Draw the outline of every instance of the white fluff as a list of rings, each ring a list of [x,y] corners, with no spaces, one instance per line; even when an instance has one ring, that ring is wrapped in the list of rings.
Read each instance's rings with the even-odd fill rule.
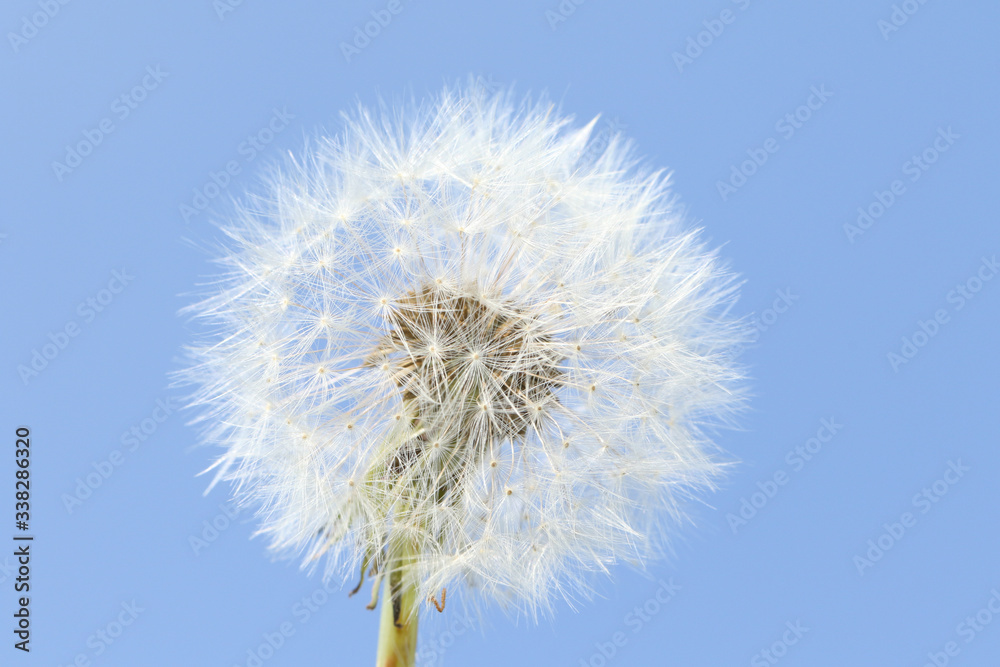
[[[692,492],[711,487],[723,467],[705,430],[725,422],[741,404],[740,374],[731,357],[743,329],[728,313],[738,285],[673,209],[665,175],[638,169],[626,143],[616,135],[599,151],[587,145],[595,122],[577,129],[547,101],[515,103],[507,93],[493,94],[470,84],[446,90],[430,104],[354,113],[340,138],[324,139],[272,178],[265,195],[242,207],[226,231],[233,240],[218,288],[189,310],[210,323],[213,334],[191,349],[192,363],[181,375],[197,387],[191,404],[201,407],[207,441],[223,446],[215,479],[231,480],[240,501],[258,508],[262,531],[275,551],[304,554],[306,564],[326,556],[326,573],[353,583],[360,569],[390,569],[402,543],[418,555],[406,567],[407,582],[425,598],[445,587],[474,589],[487,598],[532,613],[550,608],[553,599],[587,592],[587,572],[656,555]]]

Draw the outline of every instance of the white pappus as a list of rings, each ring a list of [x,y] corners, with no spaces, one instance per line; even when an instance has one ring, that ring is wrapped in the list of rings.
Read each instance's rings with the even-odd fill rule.
[[[353,112],[339,137],[322,139],[275,171],[262,195],[242,204],[225,230],[231,240],[219,260],[226,271],[190,312],[207,322],[209,333],[189,350],[191,362],[179,375],[195,387],[191,404],[199,408],[206,441],[223,446],[215,479],[232,481],[238,499],[257,508],[261,529],[277,552],[303,555],[307,564],[325,556],[326,574],[353,583],[359,571],[380,577],[396,572],[422,601],[449,586],[530,614],[550,609],[554,599],[588,593],[588,573],[657,555],[693,492],[711,488],[725,466],[709,436],[742,406],[741,373],[730,354],[743,340],[745,328],[729,311],[737,295],[737,280],[676,212],[665,174],[640,167],[628,143],[616,134],[594,151],[588,142],[595,122],[577,128],[546,99],[520,101],[471,83],[449,88],[429,102]]]

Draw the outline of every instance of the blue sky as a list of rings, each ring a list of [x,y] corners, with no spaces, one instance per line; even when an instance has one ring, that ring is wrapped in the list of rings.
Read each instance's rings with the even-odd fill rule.
[[[531,626],[499,615],[468,622],[457,607],[423,624],[424,665],[874,665],[988,665],[1000,656],[1000,512],[996,333],[1000,318],[1000,234],[996,211],[999,5],[986,2],[859,2],[782,4],[751,0],[675,3],[558,0],[480,3],[387,1],[349,3],[210,0],[182,3],[9,0],[0,11],[2,114],[0,265],[4,319],[0,389],[9,486],[0,505],[14,515],[15,429],[31,430],[31,654],[21,656],[8,629],[0,663],[36,665],[360,665],[372,663],[378,620],[359,600],[265,554],[251,516],[234,512],[224,487],[203,496],[212,451],[199,447],[167,378],[195,327],[176,314],[212,269],[205,249],[220,238],[212,223],[269,165],[319,132],[338,132],[340,110],[409,91],[420,97],[470,74],[523,93],[546,90],[583,123],[601,113],[598,132],[620,128],[650,163],[668,168],[688,215],[746,279],[740,306],[758,330],[742,357],[751,369],[754,398],[741,430],[721,433],[720,444],[741,462],[719,492],[691,507],[694,523],[678,532],[673,554],[639,574],[624,563],[596,585],[602,597]],[[16,611],[14,558],[0,556],[0,610]]]

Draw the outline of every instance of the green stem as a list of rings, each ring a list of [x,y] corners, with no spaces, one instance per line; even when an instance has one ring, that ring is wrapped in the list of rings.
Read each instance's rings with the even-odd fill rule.
[[[418,614],[419,610],[415,589],[405,584],[403,566],[409,554],[401,554],[400,558],[391,564],[384,578],[381,603],[382,607],[376,667],[414,667],[417,642]]]

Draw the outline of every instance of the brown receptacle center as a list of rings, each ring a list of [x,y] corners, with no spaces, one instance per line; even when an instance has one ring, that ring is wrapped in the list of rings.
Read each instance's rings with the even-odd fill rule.
[[[551,336],[546,333],[535,317],[508,302],[493,300],[435,285],[419,287],[393,302],[385,318],[387,331],[366,362],[390,374],[421,433],[418,443],[397,453],[393,466],[397,475],[413,461],[425,447],[473,447],[478,461],[491,443],[522,437],[556,400],[554,390],[561,384],[560,355]]]

